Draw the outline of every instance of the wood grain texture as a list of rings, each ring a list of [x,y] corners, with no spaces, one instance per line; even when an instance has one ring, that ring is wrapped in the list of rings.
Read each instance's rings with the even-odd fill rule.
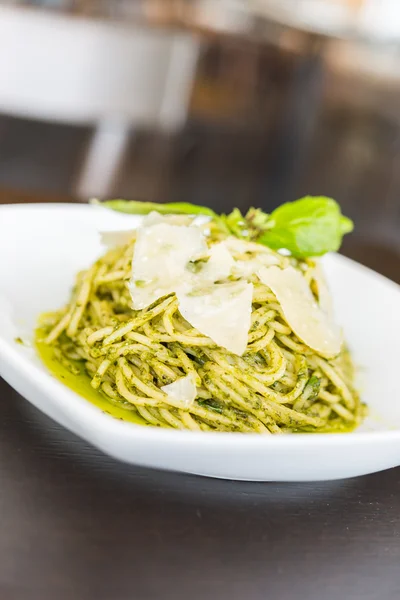
[[[4,600],[34,600],[51,599],[112,600],[178,598],[231,600],[275,598],[283,599],[334,600],[338,598],[353,600],[394,600],[400,596],[400,469],[348,481],[301,484],[274,484],[222,481],[147,470],[121,464],[95,450],[42,415],[1,381],[0,402],[2,409],[0,424],[0,597]]]

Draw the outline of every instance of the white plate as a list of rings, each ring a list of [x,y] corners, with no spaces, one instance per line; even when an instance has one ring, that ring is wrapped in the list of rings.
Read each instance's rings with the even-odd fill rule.
[[[270,436],[250,434],[188,432],[140,426],[114,419],[64,386],[47,371],[33,350],[15,343],[15,338],[31,339],[36,319],[41,312],[58,308],[66,301],[76,272],[89,265],[102,251],[96,231],[129,228],[138,222],[136,217],[122,215],[86,205],[20,205],[0,207],[0,373],[15,389],[46,414],[105,452],[118,459],[136,464],[215,477],[250,480],[299,481],[344,478],[383,470],[400,464],[400,393],[399,389],[400,351],[400,287],[377,274],[345,258],[335,255],[325,257],[325,267],[334,297],[338,321],[342,324],[362,376],[360,383],[363,398],[370,406],[371,416],[358,432],[346,434],[313,434]]]

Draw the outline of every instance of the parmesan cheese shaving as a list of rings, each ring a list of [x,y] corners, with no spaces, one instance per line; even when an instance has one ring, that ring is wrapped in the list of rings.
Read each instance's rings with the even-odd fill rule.
[[[171,404],[179,408],[187,409],[191,407],[197,395],[197,391],[193,375],[190,374],[178,379],[172,383],[161,387],[160,389],[166,393]]]
[[[239,260],[235,261],[234,269],[233,270],[234,274],[240,277],[240,278],[249,279],[259,271],[263,267],[267,267],[277,265],[279,264],[279,259],[271,254],[264,253],[257,256],[250,258],[247,260]]]
[[[209,251],[209,260],[203,267],[198,274],[198,279],[202,279],[213,282],[219,281],[228,278],[235,264],[231,254],[222,241],[212,246]]]
[[[133,303],[133,308],[137,310],[145,308],[160,298],[176,291],[181,285],[187,274],[186,266],[189,262],[207,253],[207,246],[201,230],[195,227],[187,227],[160,223],[151,226],[139,228],[135,245],[132,266],[132,277],[129,287]]]
[[[281,306],[286,320],[299,339],[308,346],[323,356],[331,358],[340,352],[342,340],[337,328],[320,308],[315,300],[304,276],[298,271],[292,267],[282,269],[274,266],[267,268],[262,268],[258,273],[260,280],[272,290]]]
[[[184,214],[171,214],[163,215],[156,211],[152,211],[142,219],[142,227],[149,227],[153,225],[164,223],[165,224],[183,226],[190,225],[193,221],[193,216]]]
[[[253,285],[243,281],[233,283],[215,284],[200,292],[194,291],[189,292],[182,290],[177,292],[180,313],[190,324],[203,334],[209,337],[218,345],[237,355],[242,355],[246,349],[251,319]]]
[[[136,233],[136,230],[131,229],[129,230],[122,230],[108,231],[100,232],[100,240],[102,244],[108,248],[111,248],[124,245],[130,242]]]

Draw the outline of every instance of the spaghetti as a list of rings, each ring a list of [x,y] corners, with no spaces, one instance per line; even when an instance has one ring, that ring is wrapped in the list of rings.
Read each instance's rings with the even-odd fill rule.
[[[241,357],[217,345],[214,341],[191,326],[180,314],[177,296],[172,293],[161,298],[145,309],[133,310],[128,284],[132,274],[132,260],[136,238],[134,232],[129,243],[112,248],[86,271],[78,274],[70,301],[62,310],[42,316],[41,327],[45,334],[45,343],[53,348],[55,358],[73,373],[78,372],[76,361],[83,362],[93,387],[113,404],[128,411],[135,411],[148,425],[203,431],[258,432],[264,434],[275,434],[287,432],[320,432],[352,430],[363,417],[363,407],[354,388],[351,357],[345,347],[334,359],[324,358],[298,339],[285,317],[282,307],[273,292],[252,273],[245,277],[254,285],[251,320],[246,351]],[[319,294],[318,265],[314,259],[299,260],[281,254],[264,246],[229,237],[227,243],[233,257],[242,267],[261,255],[271,257],[280,268],[291,266],[301,271],[317,300]],[[185,408],[178,405],[161,389],[187,375],[192,377],[197,389],[195,400]],[[225,237],[211,226],[206,242],[211,246]]]

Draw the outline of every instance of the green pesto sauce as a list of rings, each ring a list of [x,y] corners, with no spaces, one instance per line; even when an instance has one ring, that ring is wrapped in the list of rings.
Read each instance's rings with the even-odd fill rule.
[[[339,434],[350,433],[354,431],[360,424],[357,422],[349,424],[345,422],[341,423],[337,422],[318,429],[304,427],[303,429],[293,429],[290,433],[299,434],[319,433],[328,434]]]
[[[41,359],[52,375],[73,391],[87,400],[107,414],[117,419],[131,422],[142,425],[148,425],[135,411],[125,410],[111,403],[102,392],[94,389],[90,383],[90,378],[86,372],[83,363],[79,361],[70,361],[80,370],[78,375],[73,374],[56,359],[53,348],[42,341],[44,336],[42,329],[37,329],[35,333],[35,347]]]
[[[101,391],[95,389],[91,386],[90,379],[85,369],[83,362],[79,361],[71,361],[79,370],[79,374],[73,374],[56,359],[53,348],[42,341],[45,336],[44,331],[39,327],[35,333],[35,347],[41,359],[52,375],[73,391],[81,396],[107,414],[117,419],[135,423],[141,425],[150,426],[134,411],[125,410],[111,403]],[[317,431],[319,433],[348,433],[354,430],[359,423],[347,424],[340,421],[336,421],[331,425]],[[293,430],[292,433],[314,433],[315,429],[306,427],[300,430]]]

